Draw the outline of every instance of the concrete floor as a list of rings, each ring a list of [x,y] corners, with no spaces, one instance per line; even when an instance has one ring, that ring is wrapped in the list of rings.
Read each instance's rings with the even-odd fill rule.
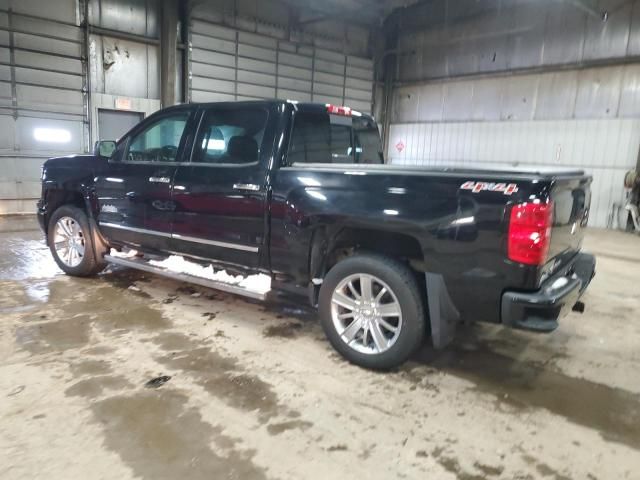
[[[437,354],[426,348],[401,370],[381,375],[349,365],[332,352],[311,312],[286,306],[261,305],[221,293],[126,270],[111,271],[92,279],[75,279],[58,272],[31,218],[0,219],[0,382],[0,479],[66,479],[264,479],[390,478],[477,479],[638,479],[640,475],[640,237],[614,232],[590,231],[585,246],[598,255],[598,273],[585,297],[586,314],[570,314],[552,335],[538,335],[479,325],[462,329],[453,347]],[[163,374],[172,378],[159,388],[144,388],[147,381]]]

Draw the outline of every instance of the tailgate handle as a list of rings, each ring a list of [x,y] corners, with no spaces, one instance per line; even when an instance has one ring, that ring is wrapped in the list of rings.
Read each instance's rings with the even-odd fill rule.
[[[234,190],[251,191],[259,191],[261,186],[254,184],[237,183],[233,185]]]

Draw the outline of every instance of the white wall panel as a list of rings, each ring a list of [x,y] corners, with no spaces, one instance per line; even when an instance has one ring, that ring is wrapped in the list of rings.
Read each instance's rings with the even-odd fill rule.
[[[392,122],[426,121],[441,120],[527,120],[532,119],[545,120],[569,118],[597,118],[640,117],[640,65],[630,64],[622,66],[611,66],[587,69],[523,75],[507,77],[480,78],[430,82],[420,85],[399,86],[394,89],[393,100]]]
[[[192,102],[214,102],[229,101],[233,101],[237,98],[234,94],[228,94],[198,90],[194,89],[192,93]]]
[[[493,1],[432,0],[428,2],[416,2],[402,11],[400,21],[399,48],[403,53],[399,61],[399,81],[414,81],[460,75],[470,75],[487,72],[503,72],[517,69],[564,64],[582,64],[595,60],[629,57],[640,53],[640,0],[600,0],[544,1],[537,0]],[[604,22],[595,11],[608,13]]]
[[[237,60],[238,70],[238,76],[242,75],[242,71],[252,71],[261,72],[266,74],[275,75],[277,74],[277,66],[275,63],[262,61],[251,59],[239,57]]]
[[[86,124],[87,99],[84,93],[83,36],[76,13],[76,0],[53,0],[46,2],[34,0],[0,0],[0,61],[4,64],[0,69],[0,186],[0,213],[35,212],[35,200],[40,194],[39,174],[41,165],[48,157],[67,154],[84,150],[88,142]],[[54,142],[39,134],[38,130],[45,130],[48,135],[57,135]]]
[[[224,67],[202,63],[196,62],[192,62],[191,69],[192,67],[192,73],[194,77],[207,77],[220,79],[225,80],[235,80],[236,71],[235,68]]]
[[[576,8],[580,2],[542,2],[538,0],[488,1],[433,0],[429,2],[419,2],[403,10],[398,42],[400,52],[391,103],[388,149],[390,161],[424,165],[441,164],[470,165],[477,167],[522,165],[582,168],[594,175],[591,225],[604,226],[613,202],[621,201],[623,195],[622,178],[626,170],[635,167],[640,147],[640,66],[634,57],[640,53],[640,1],[599,0],[591,2],[594,8],[608,14],[605,22],[587,8]]]
[[[311,93],[306,93],[301,91],[295,90],[288,90],[285,88],[278,88],[278,95],[280,98],[284,98],[289,100],[301,102],[311,102],[311,97],[312,97]]]
[[[531,166],[564,166],[584,169],[594,175],[591,225],[605,226],[613,203],[622,201],[624,193],[622,181],[625,172],[635,166],[640,146],[640,98],[637,87],[640,82],[640,67],[636,65],[607,67],[517,76],[431,82],[425,84],[395,88],[388,152],[391,161],[427,165],[441,164],[470,165],[478,167],[526,165]],[[405,146],[401,153],[396,147],[400,142]]]
[[[314,45],[297,43],[264,35],[233,29],[212,23],[204,18],[193,18],[191,22],[191,37],[192,51],[190,55],[191,101],[206,101],[255,98],[275,98],[347,105],[355,109],[366,112],[371,110],[373,75],[373,64],[372,59],[349,55]]]
[[[92,25],[99,26],[103,28],[153,38],[157,38],[159,34],[159,18],[157,6],[159,2],[147,0],[87,0],[89,3],[89,20]]]
[[[389,163],[419,165],[440,165],[467,166],[475,168],[562,167],[583,169],[594,176],[590,226],[605,227],[613,202],[620,202],[624,199],[623,178],[626,171],[635,166],[640,145],[640,119],[597,119],[593,120],[560,120],[550,121],[405,123],[392,125],[390,131],[388,157]]]
[[[11,9],[16,13],[20,14],[35,15],[45,19],[57,22],[67,22],[72,23],[77,22],[76,0],[51,0],[47,1],[37,0],[0,0],[0,9],[4,10]]]
[[[276,95],[276,89],[265,86],[261,86],[241,83],[237,83],[237,91],[238,95],[249,96],[255,98],[274,98]]]
[[[222,52],[234,55],[236,46],[235,41],[227,40],[221,38],[217,38],[207,35],[203,35],[195,33],[192,33],[192,42],[197,43],[201,49]]]

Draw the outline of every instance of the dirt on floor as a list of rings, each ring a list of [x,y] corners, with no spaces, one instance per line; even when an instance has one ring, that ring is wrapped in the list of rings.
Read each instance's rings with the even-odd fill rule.
[[[348,364],[334,353],[324,338],[313,311],[289,304],[261,304],[203,288],[190,286],[133,271],[112,268],[95,278],[82,279],[63,276],[54,263],[31,219],[0,219],[0,432],[0,479],[13,479],[264,479],[389,478],[602,480],[640,479],[640,237],[617,232],[589,231],[585,247],[598,255],[597,275],[585,297],[586,313],[570,313],[553,334],[538,335],[479,324],[460,328],[455,344],[440,353],[426,346],[408,364],[391,373],[375,373]]]

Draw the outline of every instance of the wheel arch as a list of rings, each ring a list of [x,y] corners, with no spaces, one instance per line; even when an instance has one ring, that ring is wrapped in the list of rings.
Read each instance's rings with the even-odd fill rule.
[[[48,229],[48,224],[51,217],[57,209],[64,205],[71,205],[80,208],[86,213],[89,218],[92,218],[91,210],[89,207],[89,201],[84,193],[78,189],[48,188],[44,194],[44,199],[46,204],[45,223],[44,221],[45,229]]]
[[[368,252],[391,257],[408,263],[424,261],[424,257],[422,247],[418,239],[408,234],[394,232],[386,230],[373,228],[349,227],[332,228],[328,227],[319,227],[314,232],[311,243],[309,259],[309,271],[312,278],[322,278],[339,260],[358,252]]]
[[[410,235],[381,229],[344,226],[337,227],[327,226],[322,226],[315,229],[310,244],[308,269],[310,277],[310,301],[312,305],[317,305],[319,287],[328,271],[341,260],[358,253],[369,253],[386,256],[402,262],[408,265],[415,271],[414,264],[424,264],[424,257],[421,244],[416,238]],[[416,275],[419,283],[423,283],[424,275]]]
[[[100,231],[95,220],[93,204],[95,203],[91,192],[81,186],[74,189],[52,188],[47,189],[44,195],[46,206],[46,212],[44,216],[44,233],[48,236],[49,223],[54,212],[64,205],[70,205],[81,209],[87,216],[94,242],[94,246],[97,245],[107,248],[108,243]]]

